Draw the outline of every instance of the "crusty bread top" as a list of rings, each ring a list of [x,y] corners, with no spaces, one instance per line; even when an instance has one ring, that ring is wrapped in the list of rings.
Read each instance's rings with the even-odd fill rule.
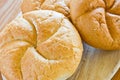
[[[35,10],[43,9],[44,10],[52,10],[62,13],[66,16],[69,17],[70,11],[69,6],[70,0],[23,0],[22,6],[21,6],[23,13]]]
[[[79,31],[81,36],[85,42],[86,42],[90,45],[94,46],[94,47],[106,50],[115,50],[120,49],[120,18],[120,0],[72,0],[70,4],[70,12],[73,23],[74,23]]]
[[[21,17],[17,18],[7,25],[0,34],[0,69],[1,73],[5,76],[7,80],[64,80],[72,75],[76,69],[80,61],[83,49],[80,37],[78,33],[74,27],[66,17],[59,13],[53,11],[45,10],[39,10],[37,11],[33,11],[25,14]]]

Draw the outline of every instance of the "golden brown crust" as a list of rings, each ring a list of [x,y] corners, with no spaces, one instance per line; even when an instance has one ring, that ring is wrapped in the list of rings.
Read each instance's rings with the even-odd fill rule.
[[[40,7],[45,0],[23,0],[23,2],[21,8],[23,13],[28,12],[33,10],[37,10],[41,8]]]
[[[53,11],[43,10],[37,10],[39,11],[34,11],[27,13],[23,15],[23,18],[18,18],[14,20],[9,24],[7,26],[0,34],[0,69],[1,73],[5,76],[7,80],[64,80],[71,76],[73,74],[77,67],[80,61],[82,54],[83,49],[80,37],[78,33],[74,27],[66,17],[65,17],[61,14]]]
[[[71,17],[73,22],[76,26],[80,33],[84,41],[93,46],[97,48],[99,48],[107,50],[113,50],[120,49],[119,43],[120,44],[119,38],[120,34],[119,28],[120,24],[119,20],[120,18],[119,14],[120,14],[119,10],[120,6],[120,1],[118,0],[72,0],[70,6],[71,12]]]
[[[39,9],[48,10],[52,10],[62,13],[66,16],[69,17],[70,11],[69,6],[70,0],[23,0],[23,3],[21,7],[23,12],[23,13],[35,10],[41,10]]]

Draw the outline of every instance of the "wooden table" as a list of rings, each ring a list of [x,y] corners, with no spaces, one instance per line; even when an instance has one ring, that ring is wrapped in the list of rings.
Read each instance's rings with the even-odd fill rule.
[[[86,44],[84,44],[84,48],[85,48],[83,55],[82,60],[79,66],[77,71],[76,72],[69,80],[111,80],[113,77],[113,80],[120,80],[120,72],[116,73],[118,74],[116,76],[115,74],[118,70],[120,67],[120,51],[107,51],[96,49]]]
[[[69,80],[112,80],[110,79],[115,80],[120,80],[120,53],[119,49],[118,51],[107,51],[96,49],[84,43],[84,51],[81,62],[79,65],[78,69],[76,71],[73,76],[68,79]],[[3,27],[9,22],[16,17],[16,16],[19,12],[20,11],[20,7],[21,1],[19,0],[0,0],[0,29],[1,31]]]

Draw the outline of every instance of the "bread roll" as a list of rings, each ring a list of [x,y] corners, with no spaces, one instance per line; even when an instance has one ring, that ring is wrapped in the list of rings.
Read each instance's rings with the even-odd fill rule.
[[[70,11],[69,6],[70,0],[23,0],[22,7],[21,6],[23,13],[35,10],[43,9],[44,10],[52,10],[62,13],[66,16],[69,17]]]
[[[116,50],[120,49],[120,0],[72,0],[70,6],[71,12],[70,12],[72,20],[75,25],[79,31],[81,36],[85,42],[94,47],[106,50]]]
[[[66,17],[59,13],[53,11],[45,10],[36,10],[38,11],[34,11],[26,13],[21,17],[17,18],[7,25],[0,33],[0,72],[5,76],[7,80],[64,80],[71,76],[75,71],[81,59],[83,49],[80,37],[78,33],[74,27]]]

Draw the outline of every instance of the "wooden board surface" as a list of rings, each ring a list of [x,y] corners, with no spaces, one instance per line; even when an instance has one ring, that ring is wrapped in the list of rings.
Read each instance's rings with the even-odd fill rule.
[[[82,60],[78,68],[78,69],[74,75],[69,79],[67,80],[111,80],[114,75],[118,70],[120,67],[120,51],[107,51],[96,49],[92,47],[85,44],[84,43],[84,47],[85,49],[83,55]]]
[[[20,5],[22,1],[20,0],[0,0],[0,32],[4,26],[9,22],[16,17],[16,16],[20,11]]]
[[[115,76],[114,75],[116,73],[120,67],[120,51],[107,51],[96,49],[92,47],[85,44],[84,45],[84,51],[82,59],[80,64],[74,75],[67,80],[111,80],[113,76],[114,76],[114,80],[120,80],[119,76],[120,78],[119,71]],[[19,7],[21,1],[17,0],[0,0],[0,28],[1,29],[10,21],[14,18],[15,18],[19,11],[20,10]]]

